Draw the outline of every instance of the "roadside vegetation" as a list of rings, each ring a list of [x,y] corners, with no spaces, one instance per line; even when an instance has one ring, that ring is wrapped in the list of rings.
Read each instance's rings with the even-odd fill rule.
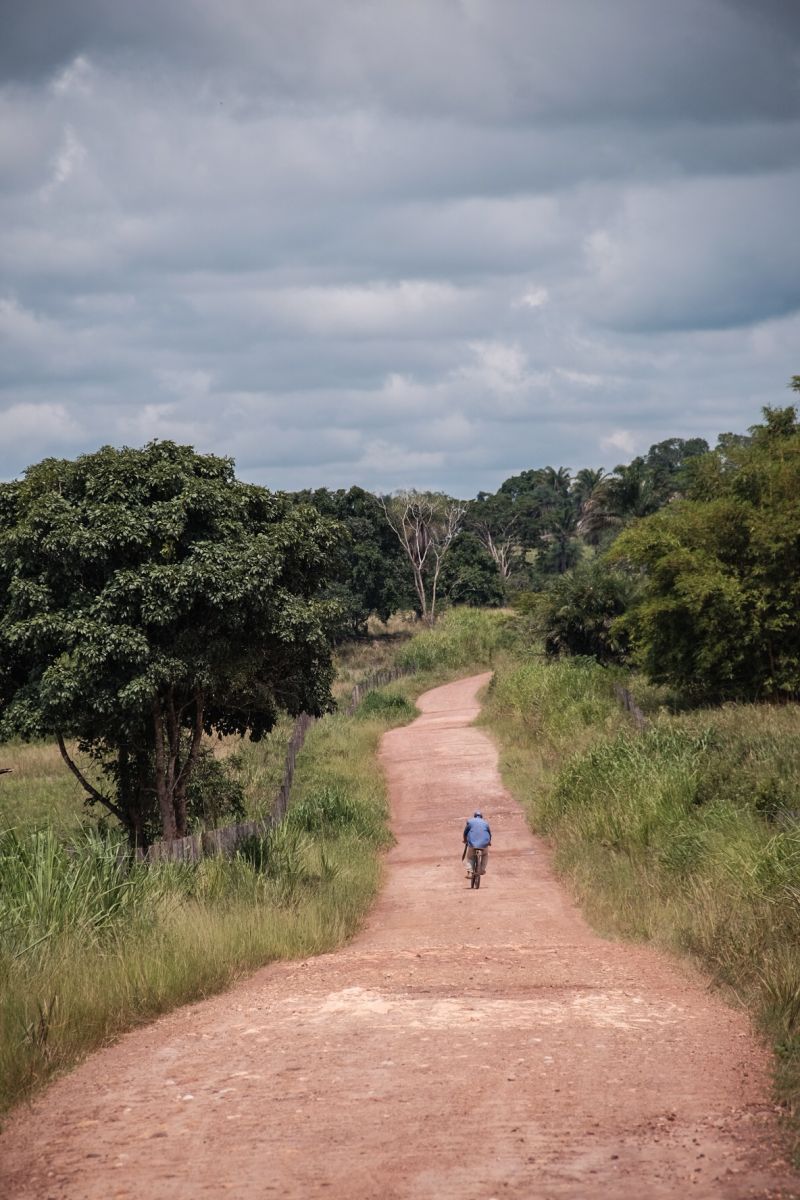
[[[503,770],[595,924],[692,954],[751,1008],[777,1045],[781,1094],[791,1109],[800,1094],[800,709],[800,426],[794,406],[767,410],[748,434],[722,433],[712,451],[702,439],[669,438],[614,471],[542,467],[523,471],[469,503],[433,492],[375,496],[358,488],[280,494],[236,480],[231,462],[168,442],[41,463],[0,488],[0,773],[0,1053],[0,1106],[7,1106],[120,1030],[218,988],[268,960],[334,948],[357,927],[378,887],[381,849],[388,844],[385,797],[374,753],[383,730],[413,718],[415,695],[456,676],[493,668],[486,718],[502,747]],[[154,841],[270,814],[295,716],[320,715],[300,753],[288,818],[267,837],[242,844],[235,859],[140,866],[130,851]],[[614,694],[622,681],[649,716],[649,728],[638,734]],[[370,687],[377,670],[400,676],[366,695],[353,716],[344,712],[355,685]]]
[[[50,825],[36,831],[7,829],[0,836],[0,975],[4,980],[0,1001],[0,1106],[7,1107],[91,1049],[127,1028],[175,1006],[217,991],[248,971],[271,960],[317,953],[340,945],[362,921],[380,881],[380,851],[389,842],[383,781],[374,755],[383,730],[414,715],[412,706],[376,708],[358,721],[333,715],[313,726],[299,760],[292,806],[286,821],[265,838],[243,845],[233,860],[207,859],[198,864],[131,865],[121,839],[87,831],[64,838]]]
[[[542,654],[499,664],[483,715],[498,740],[506,783],[525,806],[532,827],[553,842],[556,869],[566,877],[589,919],[602,931],[650,941],[676,952],[690,954],[750,1009],[777,1051],[777,1092],[796,1128],[800,1115],[800,711],[797,706],[737,704],[675,712],[658,704],[658,690],[642,688],[639,697],[649,708],[650,728],[638,734],[613,696],[618,673],[583,657],[550,661]]]
[[[243,844],[234,858],[145,866],[129,860],[124,835],[88,823],[81,790],[65,769],[56,748],[42,744],[9,748],[26,786],[14,799],[6,790],[11,775],[3,778],[0,870],[0,1108],[7,1108],[95,1047],[155,1015],[214,992],[269,961],[328,951],[343,943],[362,923],[381,881],[381,853],[391,842],[384,782],[375,753],[384,730],[413,719],[415,694],[459,673],[488,665],[507,633],[508,615],[453,609],[434,630],[417,635],[425,640],[420,672],[367,695],[352,718],[337,711],[313,725],[299,757],[288,817],[267,836]],[[281,724],[263,741],[222,739],[223,763],[244,794],[248,813],[264,813],[273,796],[287,733]],[[401,660],[405,669],[416,669],[415,658],[405,658],[416,639],[402,626],[389,635],[340,649],[349,685]],[[59,802],[59,821],[50,820],[53,791],[64,779],[69,786]]]

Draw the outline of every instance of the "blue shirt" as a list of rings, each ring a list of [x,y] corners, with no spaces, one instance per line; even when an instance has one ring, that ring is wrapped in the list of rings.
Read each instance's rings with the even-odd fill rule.
[[[473,817],[467,820],[464,832],[464,839],[471,847],[478,848],[485,848],[489,846],[491,841],[491,832],[489,824],[485,819]]]

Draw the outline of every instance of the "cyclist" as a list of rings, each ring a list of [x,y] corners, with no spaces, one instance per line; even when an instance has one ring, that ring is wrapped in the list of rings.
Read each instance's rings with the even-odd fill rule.
[[[476,849],[483,849],[480,874],[485,874],[488,857],[488,849],[491,844],[492,837],[490,827],[480,811],[475,811],[472,818],[467,819],[463,834],[463,841],[467,848],[467,877],[471,876],[475,867]]]

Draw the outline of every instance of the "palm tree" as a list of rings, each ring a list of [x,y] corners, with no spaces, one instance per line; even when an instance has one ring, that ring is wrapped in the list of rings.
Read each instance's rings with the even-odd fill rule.
[[[571,481],[571,476],[568,468],[562,467],[556,469],[548,465],[540,471],[541,482],[545,489],[552,491],[556,496],[566,497],[569,493]]]
[[[586,503],[606,476],[604,468],[582,468],[576,474],[572,483],[571,493],[575,500],[579,511],[581,511]]]

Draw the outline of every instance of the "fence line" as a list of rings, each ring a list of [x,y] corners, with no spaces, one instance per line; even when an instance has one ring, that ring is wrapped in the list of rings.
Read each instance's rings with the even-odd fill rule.
[[[414,674],[417,668],[411,667],[402,668],[396,667],[373,672],[364,679],[360,684],[356,684],[352,691],[350,700],[343,710],[346,715],[353,715],[363,699],[368,693],[397,680]]]
[[[618,700],[624,709],[630,713],[638,731],[643,732],[648,728],[649,722],[643,711],[636,703],[630,691],[625,686],[618,684],[614,684],[614,692]]]
[[[296,719],[287,747],[282,781],[274,799],[271,814],[267,817],[204,831],[184,838],[152,842],[148,848],[137,851],[137,859],[149,863],[170,861],[196,862],[205,857],[232,856],[243,841],[253,837],[263,837],[286,817],[295,772],[297,757],[304,744],[308,732],[318,719],[306,713],[301,713]],[[414,673],[414,668],[391,668],[372,673],[353,688],[349,701],[341,710],[347,715],[353,715],[363,699],[368,693],[397,679]]]

